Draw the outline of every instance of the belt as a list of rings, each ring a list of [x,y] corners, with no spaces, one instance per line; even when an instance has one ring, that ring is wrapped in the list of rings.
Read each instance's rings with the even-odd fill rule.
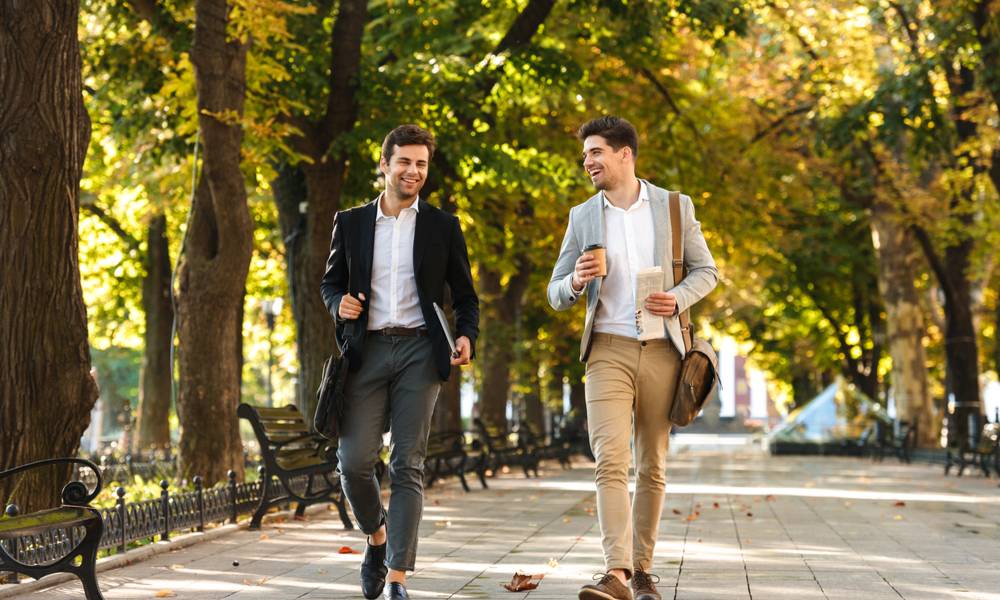
[[[389,336],[418,337],[423,337],[428,335],[428,331],[426,327],[413,328],[395,327],[382,328],[384,329],[370,330],[366,333],[370,335]]]

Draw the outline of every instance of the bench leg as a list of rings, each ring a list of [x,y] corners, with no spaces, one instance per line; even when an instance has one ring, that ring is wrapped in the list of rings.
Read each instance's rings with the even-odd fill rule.
[[[489,489],[487,484],[486,477],[486,468],[485,461],[480,460],[476,467],[476,473],[479,480],[483,489]]]
[[[466,493],[471,491],[466,479],[464,467],[457,469],[456,473],[459,479],[463,489]]]
[[[308,504],[300,501],[296,503],[296,509],[294,515],[294,519],[302,521],[305,520],[305,511]]]
[[[73,570],[82,583],[87,600],[104,600],[97,581],[96,572],[96,561],[103,529],[103,523],[96,523],[87,526],[85,539],[81,544],[79,553],[81,560],[81,565]]]
[[[268,509],[270,504],[268,500],[271,486],[271,475],[265,471],[261,476],[261,496],[257,507],[252,517],[249,529],[254,530],[260,529],[262,520]]]

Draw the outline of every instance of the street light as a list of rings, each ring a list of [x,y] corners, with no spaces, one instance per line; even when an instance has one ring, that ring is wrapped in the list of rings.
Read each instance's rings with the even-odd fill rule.
[[[267,391],[267,406],[273,406],[272,393],[273,347],[272,336],[275,326],[277,314],[280,314],[283,304],[283,298],[278,298],[274,299],[266,299],[261,302],[261,309],[265,316],[266,322],[268,329],[268,365],[266,385]]]

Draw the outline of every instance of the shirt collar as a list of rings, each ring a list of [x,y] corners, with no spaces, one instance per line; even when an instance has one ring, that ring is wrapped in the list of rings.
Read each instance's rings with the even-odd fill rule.
[[[647,187],[646,182],[640,179],[640,189],[638,201],[629,207],[628,211],[634,210],[640,207],[643,202],[648,202],[649,198],[648,188]],[[606,208],[616,208],[607,198],[602,190],[601,195],[603,202],[603,206]]]
[[[377,216],[376,220],[380,220],[394,218],[385,214],[381,209],[381,201],[384,195],[380,195],[376,202],[377,210]],[[408,210],[412,209],[414,212],[419,213],[420,196],[418,196],[411,206],[403,209],[404,210]]]

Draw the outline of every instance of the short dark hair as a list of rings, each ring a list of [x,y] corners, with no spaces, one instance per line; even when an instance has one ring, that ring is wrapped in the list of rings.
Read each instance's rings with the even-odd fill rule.
[[[428,131],[414,124],[404,124],[393,129],[385,138],[382,147],[382,157],[389,163],[396,146],[419,145],[423,145],[427,147],[429,152],[429,159],[433,158],[436,145],[434,136]]]
[[[633,156],[637,156],[638,150],[638,137],[635,127],[626,119],[615,116],[607,115],[584,123],[579,129],[577,133],[578,138],[582,141],[593,135],[602,136],[616,152],[626,145],[631,148]]]

